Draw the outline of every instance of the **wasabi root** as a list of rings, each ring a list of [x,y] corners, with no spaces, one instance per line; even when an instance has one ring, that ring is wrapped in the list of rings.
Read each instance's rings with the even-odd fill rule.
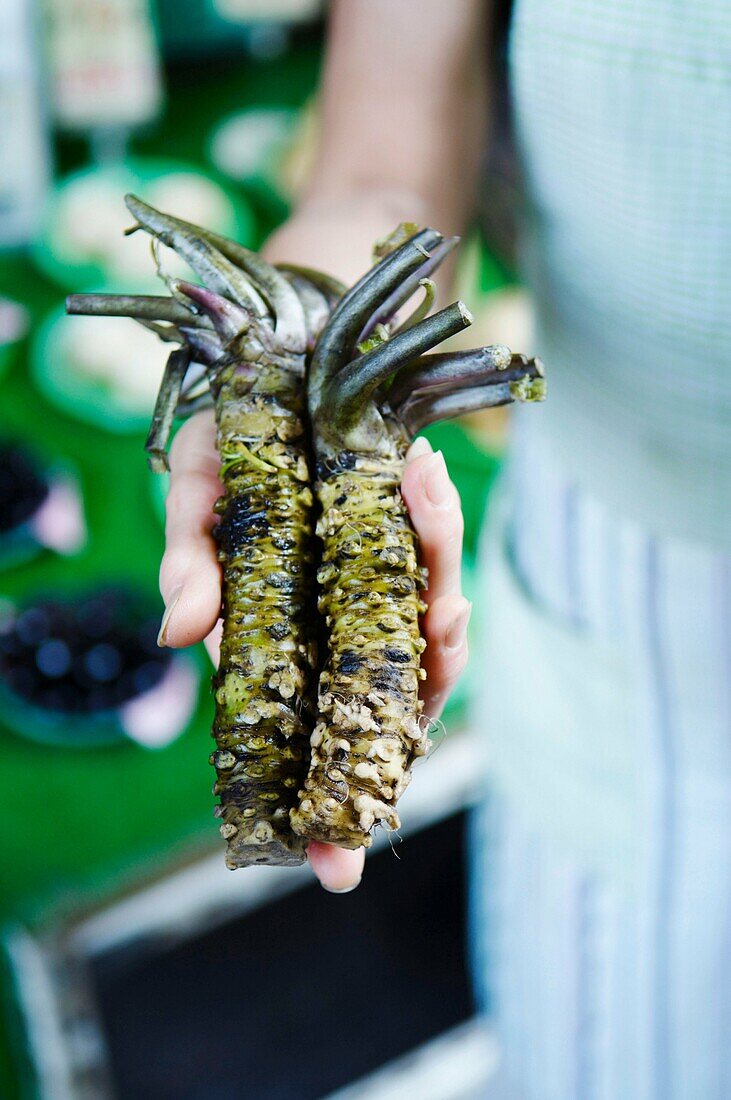
[[[308,395],[315,451],[315,492],[320,511],[316,531],[321,540],[319,610],[324,620],[327,647],[319,679],[317,721],[312,734],[309,772],[291,817],[293,829],[304,837],[349,848],[371,845],[374,825],[396,830],[400,824],[396,803],[410,781],[413,762],[428,750],[428,729],[418,690],[425,673],[419,661],[425,647],[418,620],[426,609],[420,595],[426,577],[419,565],[417,539],[399,491],[406,453],[413,435],[432,422],[477,408],[544,396],[541,362],[514,355],[503,344],[457,354],[425,354],[472,322],[469,312],[460,301],[431,316],[425,316],[434,296],[428,276],[455,243],[432,230],[405,227],[379,248],[380,262],[339,300],[317,343],[309,370]],[[393,333],[393,315],[420,285],[426,303]]]
[[[214,531],[223,578],[221,660],[212,682],[216,705],[214,725],[217,811],[231,869],[257,863],[284,865],[304,862],[305,842],[291,831],[289,817],[307,768],[316,654],[315,631],[312,491],[306,434],[305,359],[308,329],[304,308],[288,280],[259,257],[226,240],[162,214],[131,196],[126,203],[141,228],[182,255],[206,285],[172,282],[170,298],[71,296],[67,307],[72,313],[123,314],[155,327],[161,337],[181,344],[168,359],[147,445],[153,470],[167,469],[166,445],[173,419],[212,405],[216,415],[223,493],[215,507],[220,521]],[[205,375],[184,388],[193,361],[204,365]]]

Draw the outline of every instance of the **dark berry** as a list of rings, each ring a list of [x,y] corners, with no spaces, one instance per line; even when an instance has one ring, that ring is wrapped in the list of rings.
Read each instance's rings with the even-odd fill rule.
[[[48,483],[39,470],[31,456],[19,446],[5,446],[0,448],[0,533],[11,531],[28,521],[35,513],[46,498],[48,491]]]
[[[98,589],[90,595],[66,602],[55,600],[39,601],[5,624],[0,635],[0,677],[12,692],[38,707],[63,713],[81,715],[113,710],[130,699],[148,690],[160,681],[172,657],[171,653],[156,646],[158,623],[134,594],[115,588]]]

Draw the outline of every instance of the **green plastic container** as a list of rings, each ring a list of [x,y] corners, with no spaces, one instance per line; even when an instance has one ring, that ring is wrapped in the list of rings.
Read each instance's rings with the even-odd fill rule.
[[[67,414],[110,432],[126,434],[145,432],[149,426],[156,396],[152,389],[145,399],[125,399],[114,385],[103,373],[93,374],[82,370],[69,356],[67,343],[70,327],[85,325],[91,337],[96,325],[102,339],[105,318],[68,317],[62,304],[48,316],[38,329],[31,345],[30,360],[31,375],[37,388],[45,398]],[[163,344],[157,341],[159,349],[159,371],[157,378],[161,378],[167,353]],[[130,338],[134,337],[135,321],[119,318],[120,334],[124,333],[124,325],[130,330]],[[149,334],[151,345],[157,338]]]
[[[32,705],[8,691],[4,686],[0,685],[0,706],[2,710],[4,727],[23,739],[39,744],[48,745],[63,749],[96,749],[127,741],[129,737],[123,726],[120,711],[104,711],[92,716],[57,714]],[[197,679],[201,679],[204,655],[195,648],[183,653],[175,653],[172,662],[191,671]]]
[[[152,203],[163,205],[165,193],[179,184],[182,191],[188,178],[192,187],[200,184],[218,210],[220,216],[208,226],[249,246],[257,240],[255,218],[247,202],[220,178],[191,164],[174,160],[131,157],[124,164],[83,168],[65,177],[56,187],[47,209],[42,232],[32,251],[34,261],[48,277],[66,289],[81,291],[102,284],[113,284],[119,292],[142,293],[141,276],[149,286],[156,280],[153,262],[127,273],[125,256],[129,256],[129,244],[122,239],[122,230],[134,223],[132,217],[126,213],[123,202],[124,194],[131,192]],[[72,200],[78,205],[78,211],[72,211],[78,230],[77,245],[65,235],[65,223]],[[107,240],[119,245],[117,266],[110,265],[109,254],[93,253],[96,246],[105,247]],[[174,203],[169,211],[184,216],[188,212]],[[114,204],[116,195],[119,202],[118,215]]]

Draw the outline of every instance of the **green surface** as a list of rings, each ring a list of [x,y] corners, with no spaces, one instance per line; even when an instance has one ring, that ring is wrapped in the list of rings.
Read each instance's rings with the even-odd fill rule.
[[[161,752],[149,752],[131,744],[94,752],[38,747],[4,730],[0,739],[0,804],[5,824],[4,857],[0,866],[0,915],[30,919],[125,870],[186,837],[213,832],[207,767],[209,704],[204,691],[194,727],[176,743]],[[140,436],[114,437],[66,418],[31,391],[22,361],[4,380],[0,430],[18,437],[30,437],[47,452],[72,460],[80,472],[90,536],[83,554],[67,560],[48,553],[0,576],[0,594],[24,599],[37,591],[67,592],[110,580],[129,580],[159,602],[155,580],[163,541],[161,526],[153,511]]]

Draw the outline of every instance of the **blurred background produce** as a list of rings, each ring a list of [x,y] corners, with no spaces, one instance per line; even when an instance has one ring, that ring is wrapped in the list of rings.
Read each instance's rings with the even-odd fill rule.
[[[345,935],[379,926],[348,983],[387,973],[403,1028],[386,1041],[376,1020],[349,1064],[331,1064],[321,1043],[327,1020],[338,1018],[338,999],[326,991],[306,1022],[297,1007],[335,901],[311,885],[306,873],[225,873],[212,813],[207,660],[203,652],[175,656],[154,646],[164,484],[147,471],[142,445],[166,353],[155,337],[125,320],[67,318],[62,301],[69,290],[155,291],[145,237],[125,238],[124,191],[133,190],[152,203],[257,247],[284,216],[306,179],[319,124],[315,90],[322,44],[322,4],[317,0],[7,0],[0,4],[0,382],[0,815],[4,836],[0,874],[3,1016],[0,1031],[0,1097],[306,1098],[331,1094],[417,1048],[448,1078],[456,1056],[430,1042],[443,1032],[469,1044],[471,1002],[466,980],[461,861],[462,811],[474,787],[466,716],[469,676],[458,691],[434,740],[443,760],[423,765],[410,793],[410,830],[396,860],[387,843],[373,859],[366,886],[338,905]],[[529,350],[530,313],[522,292],[476,236],[462,247],[458,288],[477,315],[468,343],[505,342]],[[483,510],[498,465],[504,422],[497,410],[428,433],[444,451],[466,507],[466,590]],[[258,985],[260,1010],[286,1048],[275,1067],[247,1024],[246,990]],[[428,776],[441,767],[455,779],[439,801]],[[169,274],[185,274],[163,248],[157,262]],[[234,1050],[216,1025],[225,1017],[238,1036]],[[431,979],[418,978],[418,952],[429,956]],[[397,926],[410,928],[409,947],[398,939]],[[222,1008],[220,990],[234,1002]]]

